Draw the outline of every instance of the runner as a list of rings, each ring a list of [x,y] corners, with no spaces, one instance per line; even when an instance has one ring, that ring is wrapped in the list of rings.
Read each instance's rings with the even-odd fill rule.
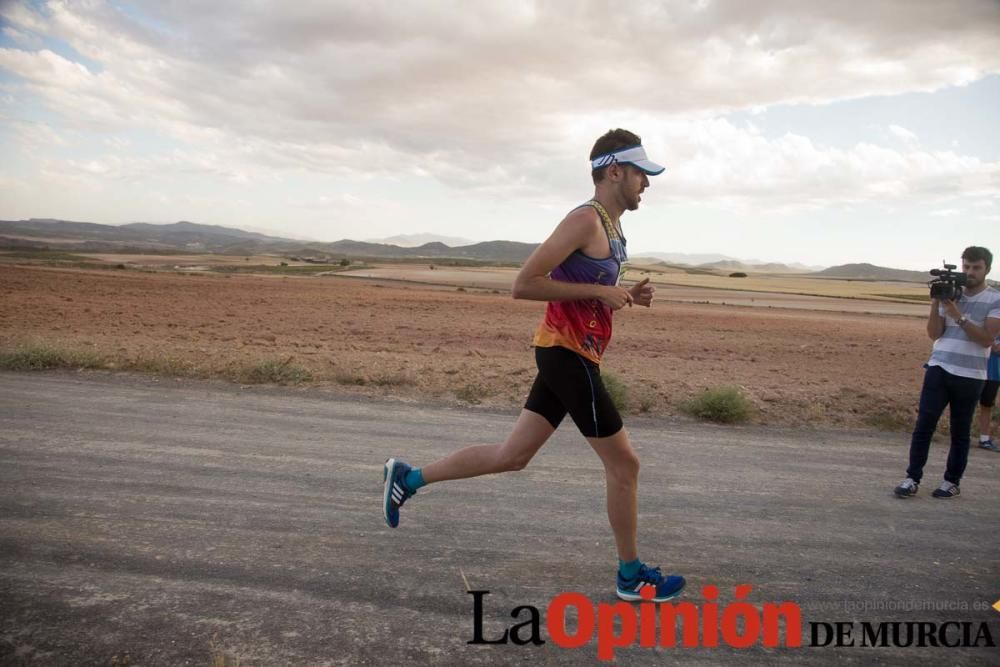
[[[418,470],[392,457],[385,462],[383,509],[388,526],[397,527],[401,505],[425,484],[523,469],[568,414],[605,465],[608,516],[616,541],[619,560],[616,590],[619,598],[639,601],[642,588],[654,586],[657,603],[677,597],[686,584],[683,576],[663,575],[659,568],[649,567],[639,559],[637,549],[637,494],[639,462],[618,412],[601,379],[599,363],[612,335],[613,312],[634,304],[649,307],[655,290],[647,278],[627,289],[620,285],[626,262],[626,241],[619,226],[621,214],[638,209],[643,191],[649,186],[648,176],[660,174],[664,168],[648,160],[639,136],[619,128],[598,138],[590,154],[595,193],[591,200],[572,210],[523,265],[513,285],[513,298],[547,301],[545,315],[533,338],[538,372],[523,409],[509,437],[501,444],[469,446]]]

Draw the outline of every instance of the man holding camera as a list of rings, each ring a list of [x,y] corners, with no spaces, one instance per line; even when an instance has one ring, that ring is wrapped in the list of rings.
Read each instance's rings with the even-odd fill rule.
[[[991,268],[992,254],[985,247],[970,246],[962,254],[965,288],[946,285],[945,298],[933,298],[927,324],[927,334],[934,341],[932,355],[927,363],[920,399],[918,416],[911,440],[907,476],[895,489],[895,496],[902,498],[914,496],[917,492],[928,456],[931,439],[944,408],[950,405],[951,444],[943,482],[931,495],[936,498],[953,498],[960,494],[959,484],[967,464],[972,420],[987,376],[987,362],[994,339],[1000,334],[1000,292],[987,286],[986,277]],[[932,289],[932,298],[939,293]]]

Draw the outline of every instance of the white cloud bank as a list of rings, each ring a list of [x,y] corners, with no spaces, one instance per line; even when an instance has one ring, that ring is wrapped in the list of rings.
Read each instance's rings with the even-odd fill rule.
[[[865,4],[788,1],[761,3],[723,2],[418,2],[300,0],[291,2],[135,2],[126,12],[109,3],[51,1],[39,8],[21,2],[2,5],[10,47],[0,49],[0,68],[15,78],[3,86],[11,108],[33,101],[59,117],[62,132],[21,129],[8,135],[34,153],[48,135],[53,146],[75,131],[105,135],[103,153],[72,159],[45,158],[44,173],[51,179],[155,180],[166,173],[187,173],[249,186],[301,172],[351,180],[395,175],[425,177],[481,195],[533,197],[556,191],[577,194],[586,175],[586,153],[595,136],[612,126],[632,127],[642,133],[651,153],[672,166],[666,177],[672,200],[714,203],[727,208],[790,211],[894,197],[995,197],[1000,191],[1000,164],[951,152],[923,150],[916,135],[899,124],[885,128],[897,145],[824,146],[801,134],[770,138],[719,117],[729,111],[783,104],[812,104],[960,85],[1000,70],[1000,4],[992,0],[931,1],[889,0]],[[173,144],[146,156],[119,138],[130,131],[152,132]],[[70,45],[81,62],[37,45],[43,37]],[[312,193],[292,200],[317,202],[326,193]]]

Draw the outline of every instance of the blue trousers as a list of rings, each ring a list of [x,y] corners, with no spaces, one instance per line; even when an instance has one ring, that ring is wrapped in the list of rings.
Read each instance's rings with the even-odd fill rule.
[[[967,465],[970,442],[971,423],[984,385],[984,381],[954,375],[937,366],[927,366],[920,398],[918,418],[911,439],[907,476],[920,483],[928,456],[931,439],[945,407],[950,406],[950,420],[951,442],[944,479],[958,485]]]

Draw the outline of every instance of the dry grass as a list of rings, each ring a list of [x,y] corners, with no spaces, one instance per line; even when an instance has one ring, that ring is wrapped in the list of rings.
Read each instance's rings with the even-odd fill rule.
[[[104,368],[107,362],[101,355],[89,349],[73,348],[51,343],[27,343],[0,350],[0,370],[20,371],[52,369],[56,368],[87,369]]]

